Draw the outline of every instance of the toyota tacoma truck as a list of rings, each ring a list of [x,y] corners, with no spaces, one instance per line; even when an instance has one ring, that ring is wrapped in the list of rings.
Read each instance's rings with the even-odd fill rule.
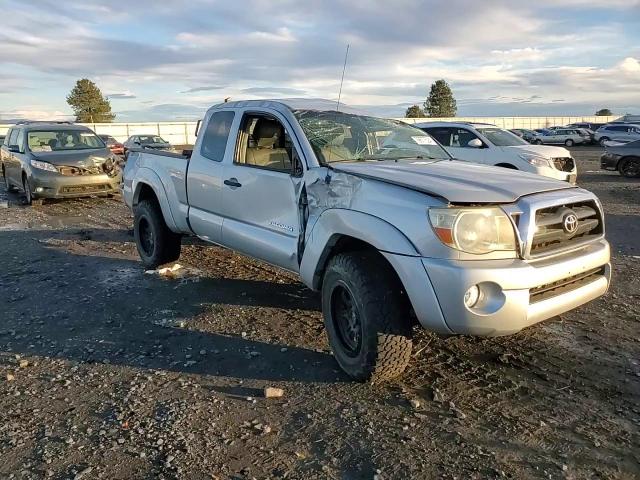
[[[132,152],[124,172],[123,197],[134,214],[135,242],[144,266],[150,269],[178,259],[183,235],[193,235],[297,274],[309,288],[321,291],[322,312],[329,341],[337,363],[354,379],[376,382],[402,374],[411,356],[414,324],[444,335],[504,336],[575,308],[606,293],[612,274],[602,208],[597,196],[567,182],[502,168],[456,161],[427,133],[398,121],[375,118],[318,101],[235,101],[211,107],[205,116],[190,155],[152,151]]]

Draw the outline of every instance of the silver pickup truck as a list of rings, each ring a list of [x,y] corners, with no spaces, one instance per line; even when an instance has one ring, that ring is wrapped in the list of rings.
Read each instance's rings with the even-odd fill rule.
[[[246,101],[216,105],[206,113],[190,158],[173,153],[132,152],[124,172],[124,197],[135,216],[135,241],[144,265],[151,269],[179,258],[182,235],[194,235],[298,274],[307,287],[321,291],[323,315],[330,344],[339,365],[354,379],[377,381],[399,375],[409,362],[412,346],[412,327],[416,324],[441,334],[506,335],[584,304],[606,293],[611,274],[609,245],[605,239],[602,206],[595,195],[571,184],[528,173],[456,161],[427,133],[403,123],[294,101]]]

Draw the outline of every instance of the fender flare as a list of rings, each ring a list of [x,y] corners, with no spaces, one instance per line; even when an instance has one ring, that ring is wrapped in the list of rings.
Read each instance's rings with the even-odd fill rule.
[[[179,231],[171,210],[168,199],[168,195],[160,178],[154,171],[148,168],[143,167],[138,169],[132,186],[133,193],[132,208],[139,203],[139,197],[143,186],[147,186],[152,189],[157,199],[162,211],[165,222],[168,228],[175,232]]]
[[[300,266],[300,277],[305,284],[316,291],[320,288],[322,270],[334,246],[341,237],[346,236],[368,243],[379,251],[408,256],[421,256],[416,248],[406,236],[393,225],[378,217],[358,211],[337,208],[325,210],[315,223],[306,240],[304,252]]]

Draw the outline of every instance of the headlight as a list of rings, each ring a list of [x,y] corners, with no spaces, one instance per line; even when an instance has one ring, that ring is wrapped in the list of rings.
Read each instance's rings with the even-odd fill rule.
[[[429,209],[429,219],[435,233],[444,244],[454,249],[473,254],[483,254],[498,251],[516,251],[516,238],[513,226],[509,218],[500,208],[494,207],[488,208],[435,208]]]
[[[54,172],[58,172],[58,171],[55,166],[47,162],[39,161],[35,160],[31,160],[30,163],[32,167],[43,170]]]
[[[534,166],[545,167],[550,167],[551,169],[551,164],[549,160],[536,154],[523,153],[518,155],[519,157]]]

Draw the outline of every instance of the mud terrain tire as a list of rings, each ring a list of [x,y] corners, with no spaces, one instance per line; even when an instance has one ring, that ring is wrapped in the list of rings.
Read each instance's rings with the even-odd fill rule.
[[[161,210],[156,201],[148,199],[144,199],[135,207],[134,220],[134,235],[138,252],[145,267],[149,269],[154,269],[161,265],[177,260],[179,258],[181,249],[181,236],[173,232],[167,227]]]
[[[336,361],[347,374],[356,380],[376,383],[396,377],[402,374],[409,362],[412,348],[411,323],[409,315],[409,303],[401,284],[392,268],[378,252],[353,252],[339,254],[330,259],[324,276],[322,290],[322,303],[325,327]]]

